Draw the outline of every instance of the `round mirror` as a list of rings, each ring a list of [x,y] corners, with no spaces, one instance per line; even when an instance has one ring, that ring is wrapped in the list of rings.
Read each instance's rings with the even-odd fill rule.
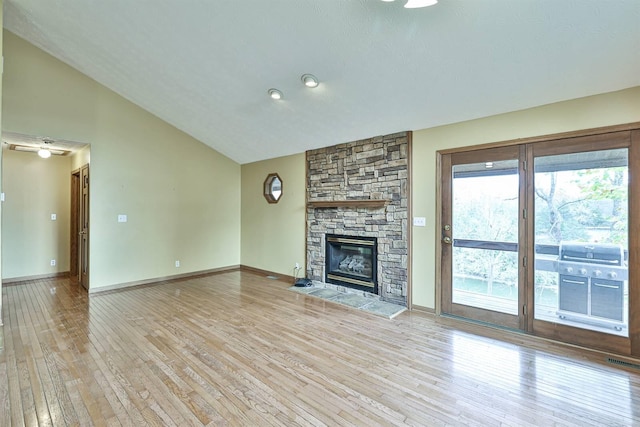
[[[264,195],[266,199],[269,203],[277,203],[281,197],[283,192],[282,193],[283,184],[281,179],[276,172],[268,175],[264,183]]]

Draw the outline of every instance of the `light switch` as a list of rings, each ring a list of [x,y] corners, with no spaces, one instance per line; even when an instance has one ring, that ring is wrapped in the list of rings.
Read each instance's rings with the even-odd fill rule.
[[[121,223],[127,222],[127,215],[125,214],[119,214],[118,217],[118,222],[123,222]]]
[[[0,201],[3,202],[5,201],[5,193],[3,192],[1,193],[0,194]]]
[[[424,217],[414,217],[413,220],[413,225],[416,226],[421,227],[425,227],[426,225],[426,218]]]
[[[54,213],[52,213],[51,216],[51,220],[53,221],[57,220],[57,215]]]

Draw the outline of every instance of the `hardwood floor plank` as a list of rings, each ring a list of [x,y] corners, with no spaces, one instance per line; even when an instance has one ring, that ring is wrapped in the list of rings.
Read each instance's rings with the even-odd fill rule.
[[[57,346],[53,339],[49,329],[42,329],[38,334],[39,347],[36,360],[40,377],[47,377],[47,380],[43,380],[43,384],[52,424],[57,425],[61,424],[66,425],[79,425],[79,421],[66,386],[62,377],[65,376],[68,369],[63,357],[64,351]]]
[[[141,410],[152,409],[149,414],[153,413],[166,424],[169,420],[177,425],[198,425],[197,419],[192,416],[186,418],[193,418],[189,421],[178,411],[173,406],[171,396],[181,392],[169,382],[163,379],[162,371],[154,364],[148,364],[134,356],[135,348],[131,342],[126,347],[118,348],[114,353],[123,357],[111,358],[113,369],[119,372],[120,383],[127,388],[131,403]],[[166,387],[172,391],[168,398],[163,393],[157,391]],[[127,360],[135,360],[135,366],[127,366]]]
[[[57,326],[53,324],[48,308],[52,306],[50,301],[56,299],[56,282],[44,281],[49,288],[49,294],[34,292],[35,288],[30,288],[30,297],[33,303],[38,305],[38,309],[33,313],[38,315],[38,322],[41,326],[39,339],[42,352],[49,367],[49,371],[54,385],[55,395],[59,402],[66,425],[76,425],[89,426],[93,425],[92,418],[86,405],[81,396],[85,388],[77,375],[73,376],[72,373],[76,372],[80,364],[72,349],[76,346],[69,333],[69,320],[73,313],[68,304],[69,299],[67,293],[62,293],[58,301],[61,323]],[[56,327],[59,334],[50,332]],[[94,417],[98,415],[94,413]]]
[[[164,385],[168,387],[173,390],[173,394],[186,399],[186,397],[192,390],[182,390],[179,394],[175,391],[181,389],[170,380],[169,381],[163,373],[170,369],[168,368],[158,369],[158,365],[162,365],[163,363],[153,355],[158,354],[162,354],[164,357],[164,353],[155,352],[153,353],[147,353],[145,363],[149,364],[149,372],[154,373],[148,378],[152,382],[160,376],[164,376],[165,380]],[[198,425],[195,418],[191,423],[193,425]],[[138,340],[144,340],[140,336]],[[148,337],[143,338],[148,341]],[[183,420],[177,420],[180,422],[184,422]],[[189,405],[193,404],[189,401]],[[134,343],[133,346],[137,346]]]
[[[59,299],[57,303],[62,308],[57,312],[65,326],[63,333],[59,334],[52,334],[58,347],[68,349],[61,353],[66,363],[65,380],[67,387],[76,391],[70,391],[71,395],[77,393],[79,398],[74,400],[74,407],[79,416],[80,425],[90,425],[96,420],[109,420],[114,416],[112,406],[106,403],[105,392],[109,391],[102,390],[95,381],[90,381],[88,385],[85,378],[92,378],[97,367],[91,364],[91,358],[86,364],[84,356],[88,355],[84,344],[78,347],[78,340],[87,332],[81,317],[86,313],[86,302],[82,304],[82,298],[78,298],[77,285],[69,288],[75,292],[57,294]],[[50,312],[50,305],[41,303],[42,312],[48,314],[50,320],[55,313]],[[50,287],[50,293],[55,287]],[[100,421],[94,423],[100,425]]]
[[[8,380],[0,386],[0,425],[72,425],[121,426],[166,425],[331,426],[410,425],[419,426],[460,425],[538,426],[543,425],[608,426],[640,424],[640,372],[604,365],[597,356],[586,351],[516,335],[479,336],[474,333],[478,328],[422,313],[406,312],[391,320],[285,290],[288,285],[252,273],[235,271],[88,296],[79,286],[63,278],[37,280],[3,288],[4,312],[0,372]]]
[[[124,424],[132,423],[136,424],[163,425],[164,412],[158,413],[148,407],[157,408],[155,399],[145,390],[148,384],[147,380],[138,381],[134,380],[140,377],[138,370],[141,363],[136,358],[128,360],[129,364],[125,366],[120,363],[120,354],[123,348],[114,338],[117,334],[110,333],[108,324],[113,323],[105,318],[103,322],[96,322],[91,329],[94,336],[94,348],[89,349],[91,356],[96,362],[107,386],[111,388],[113,392],[112,399],[116,399],[119,403],[118,407],[122,409],[118,414],[119,420]],[[141,387],[143,392],[138,394]]]
[[[20,326],[16,328],[18,340],[16,347],[16,354],[18,362],[23,403],[23,412],[26,423],[36,423],[43,426],[52,425],[51,414],[46,395],[47,377],[41,378],[40,371],[42,364],[42,359],[36,334],[33,332],[35,325],[31,315],[28,288],[22,286],[18,290],[22,304],[17,312],[16,324]],[[55,407],[52,403],[51,410],[55,411]]]
[[[15,337],[19,334],[18,328],[9,329],[7,326],[10,322],[17,324],[17,310],[12,307],[3,309],[3,323],[6,325],[3,327],[4,343],[5,345],[2,352],[2,357],[6,362],[7,370],[8,402],[2,406],[9,404],[10,414],[5,414],[11,421],[6,425],[23,426],[25,417],[30,417],[31,424],[32,426],[35,415],[30,403],[34,400],[27,395],[23,399],[20,378],[20,374],[21,368],[18,367],[18,360],[21,347],[21,340]],[[2,298],[6,298],[10,296],[17,301],[19,297],[15,292],[10,291]],[[26,405],[28,410],[28,416],[23,409]],[[18,345],[19,349],[14,348]]]

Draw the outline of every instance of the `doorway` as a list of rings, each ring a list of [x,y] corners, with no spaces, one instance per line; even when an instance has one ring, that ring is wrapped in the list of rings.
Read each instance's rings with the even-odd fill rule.
[[[639,132],[623,131],[536,141],[475,150],[440,153],[441,193],[440,223],[441,227],[440,259],[441,307],[442,313],[518,330],[566,342],[628,354],[640,353],[637,333],[640,329],[640,319],[632,314],[639,309],[638,290],[633,280],[636,267],[630,247],[636,241],[630,238],[640,226],[631,188],[633,173],[639,166]]]

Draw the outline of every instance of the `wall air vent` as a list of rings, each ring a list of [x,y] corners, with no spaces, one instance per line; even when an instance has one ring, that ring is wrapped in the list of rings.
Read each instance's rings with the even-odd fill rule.
[[[620,360],[609,357],[606,360],[608,363],[625,367],[640,370],[640,364],[633,363]]]

